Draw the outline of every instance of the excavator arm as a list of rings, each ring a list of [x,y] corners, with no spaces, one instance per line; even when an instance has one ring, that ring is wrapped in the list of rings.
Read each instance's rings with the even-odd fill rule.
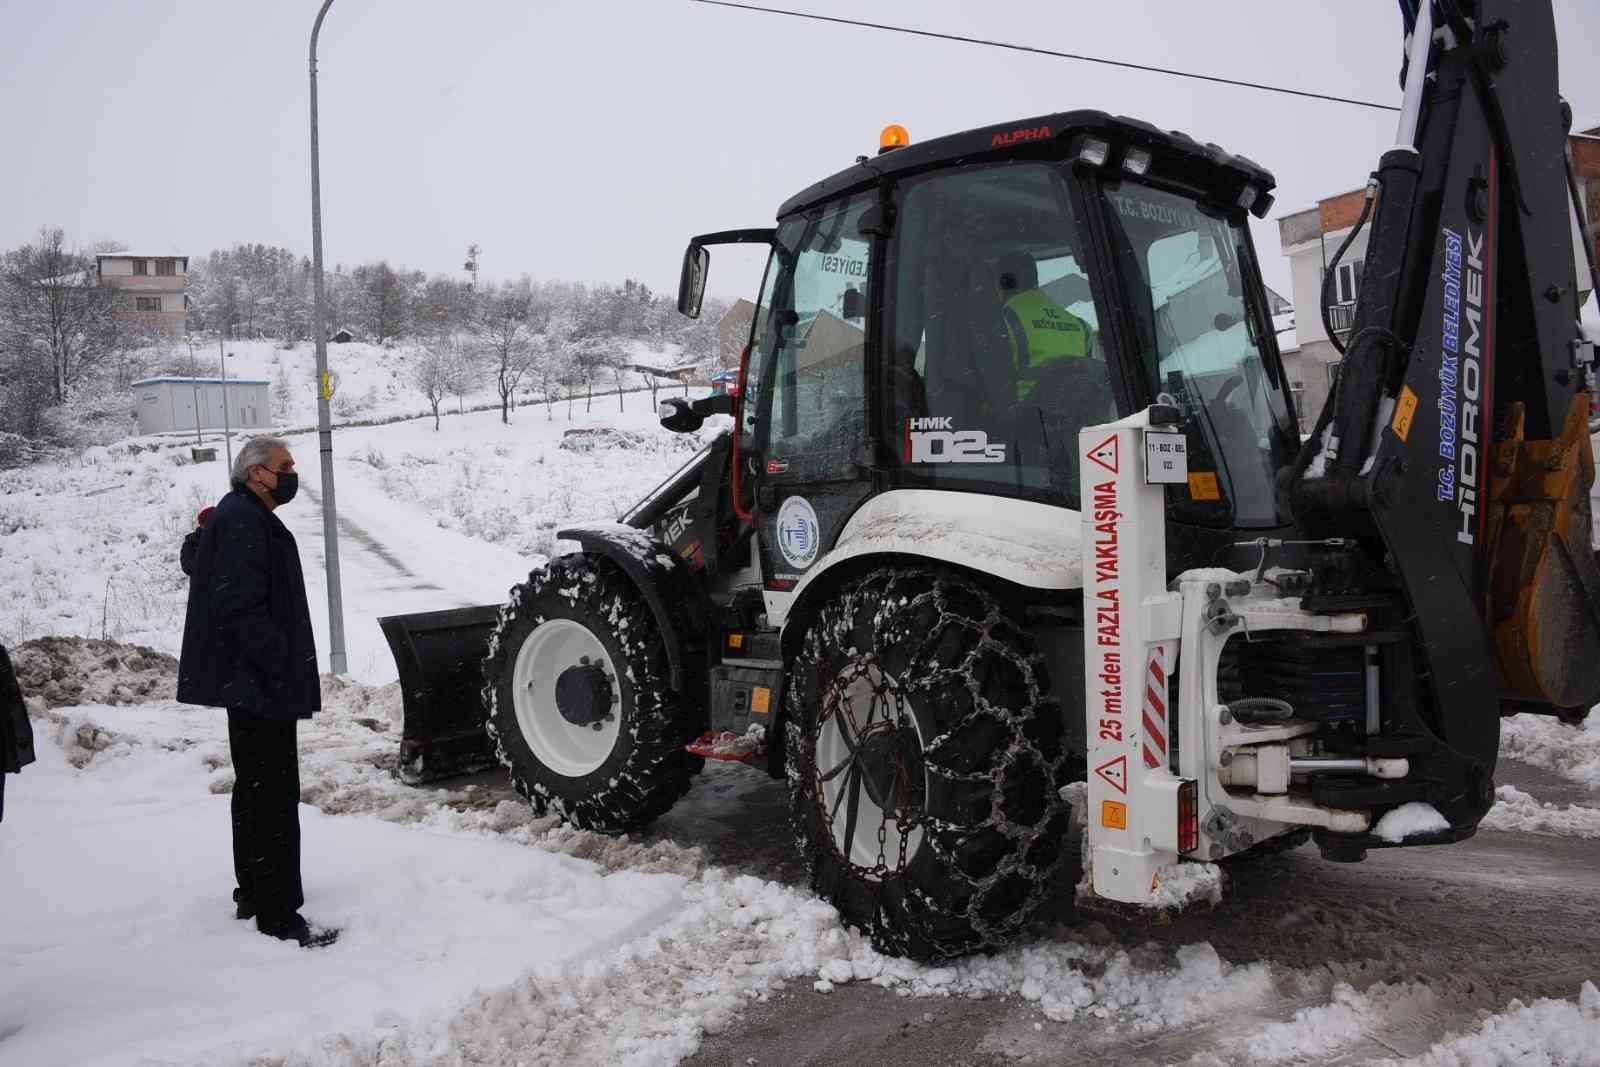
[[[1580,324],[1580,297],[1597,283],[1592,260],[1577,270],[1571,236],[1576,193],[1567,146],[1570,111],[1558,94],[1554,20],[1548,0],[1400,0],[1407,33],[1404,103],[1396,145],[1383,156],[1368,188],[1372,230],[1358,304],[1337,384],[1293,467],[1280,475],[1280,487],[1306,537],[1348,539],[1351,548],[1327,555],[1315,571],[1307,607],[1371,602],[1395,615],[1414,637],[1418,718],[1441,743],[1433,770],[1464,782],[1450,820],[1459,825],[1488,804],[1480,785],[1494,765],[1500,714],[1528,710],[1580,715],[1600,697],[1600,581],[1592,541],[1589,497],[1595,466],[1588,430],[1594,351]]]

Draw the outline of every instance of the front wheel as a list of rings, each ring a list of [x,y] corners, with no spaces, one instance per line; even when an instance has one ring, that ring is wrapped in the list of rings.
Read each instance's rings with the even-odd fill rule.
[[[488,733],[517,790],[541,813],[552,810],[572,825],[611,834],[639,830],[667,811],[687,790],[701,762],[683,749],[698,731],[681,695],[671,689],[664,641],[654,617],[631,582],[610,562],[581,554],[558,558],[513,589],[493,634],[484,667]]]
[[[1068,779],[1061,716],[1041,660],[1005,605],[985,587],[953,574],[912,567],[882,567],[838,590],[808,628],[794,662],[785,700],[791,818],[814,888],[884,951],[929,961],[1002,945],[1018,933],[1044,898],[1063,860],[1070,810],[1059,789]]]

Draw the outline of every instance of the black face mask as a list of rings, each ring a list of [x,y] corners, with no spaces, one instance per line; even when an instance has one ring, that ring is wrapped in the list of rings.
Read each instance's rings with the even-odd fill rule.
[[[298,473],[291,471],[276,472],[277,482],[276,486],[268,491],[270,496],[277,505],[281,506],[290,502],[295,496],[298,489]]]

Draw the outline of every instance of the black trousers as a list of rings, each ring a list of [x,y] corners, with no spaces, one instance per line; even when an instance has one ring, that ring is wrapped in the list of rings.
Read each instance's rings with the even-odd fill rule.
[[[231,803],[234,864],[240,900],[253,903],[258,916],[273,917],[297,911],[304,903],[300,869],[299,788],[296,722],[265,719],[232,708],[228,712],[230,750],[236,776]]]

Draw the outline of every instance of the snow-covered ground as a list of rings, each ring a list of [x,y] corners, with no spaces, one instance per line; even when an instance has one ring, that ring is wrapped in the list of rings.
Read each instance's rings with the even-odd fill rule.
[[[227,796],[232,784],[222,713],[173,703],[170,661],[103,645],[54,648],[60,679],[44,684],[62,706],[34,709],[40,762],[9,782],[0,855],[0,1064],[670,1064],[736,1024],[740,1012],[783,995],[844,996],[855,983],[925,1000],[931,1017],[948,998],[1008,998],[1032,1011],[1040,1042],[1153,1038],[1233,1019],[1247,1020],[1193,1062],[1316,1062],[1349,1054],[1365,1036],[1442,999],[1427,984],[1363,980],[1356,969],[1228,959],[1203,936],[1160,946],[1112,936],[1093,921],[1052,928],[1005,952],[933,968],[879,956],[809,892],[760,870],[709,862],[692,832],[773,785],[750,768],[712,766],[673,815],[689,834],[609,839],[562,827],[486,786],[415,790],[393,778],[401,700],[376,616],[494,601],[557,547],[552,532],[565,522],[614,518],[688,457],[697,442],[660,432],[639,394],[618,414],[614,396],[596,400],[593,413],[519,409],[510,427],[486,413],[341,431],[335,436],[351,682],[325,680],[325,711],[300,730],[307,915],[347,930],[337,946],[311,954],[269,941],[231,918]],[[197,510],[224,490],[222,464],[189,464],[185,447],[95,449],[80,462],[27,468],[0,479],[0,640],[10,647],[43,634],[107,638],[176,653],[186,590],[175,553]],[[1493,1001],[1499,1014],[1461,1009],[1425,1063],[1593,1063],[1600,1044],[1600,997],[1576,975],[1565,1000]],[[1580,730],[1522,716],[1506,723],[1506,754],[1581,782],[1600,784],[1600,723]],[[293,438],[306,494],[279,512],[299,537],[324,667],[327,652],[315,436]],[[1526,791],[1504,786],[1487,827],[1581,838],[1600,834],[1593,808],[1543,805]],[[601,432],[561,447],[570,428]]]
[[[743,1006],[793,986],[829,992],[858,981],[917,998],[1014,997],[1035,1007],[1042,1024],[1084,1023],[1136,1035],[1169,1032],[1232,1013],[1251,1018],[1285,1002],[1310,1003],[1285,1021],[1240,1030],[1222,1047],[1222,1062],[1286,1063],[1341,1052],[1376,1026],[1439,999],[1427,985],[1355,987],[1328,974],[1262,962],[1233,966],[1205,942],[1130,951],[1092,924],[992,955],[932,968],[878,955],[805,890],[707,865],[695,848],[610,839],[562,828],[513,802],[476,803],[470,794],[403,787],[392,778],[397,692],[328,682],[328,710],[302,730],[303,823],[308,915],[346,929],[337,946],[312,954],[262,938],[231,917],[227,801],[231,775],[220,714],[169,702],[35,709],[41,760],[15,781],[0,844],[6,914],[27,919],[0,924],[0,1054],[15,1064],[231,1063],[340,1064],[670,1064],[695,1051],[704,1035],[727,1029]],[[1587,1063],[1560,1054],[1600,1047],[1600,1000],[1587,985],[1579,1000],[1516,1004],[1431,1053],[1428,1063]],[[760,780],[755,771],[735,766],[711,771],[716,785]]]
[[[350,673],[364,681],[383,682],[396,676],[376,619],[380,616],[504,601],[507,590],[558,549],[554,532],[568,523],[615,519],[651,487],[672,473],[700,446],[699,436],[669,434],[657,425],[646,394],[631,394],[627,411],[618,412],[616,396],[598,398],[587,414],[583,404],[518,409],[508,426],[490,411],[445,417],[436,433],[431,417],[336,433],[336,492],[341,520],[341,578]],[[177,567],[177,549],[201,508],[216,501],[228,488],[223,452],[213,463],[192,464],[184,440],[142,440],[84,452],[82,458],[7,471],[0,486],[0,641],[9,646],[38,635],[69,635],[122,640],[177,654],[188,582]],[[305,565],[319,655],[326,670],[328,645],[319,460],[315,433],[290,436],[305,495],[277,513],[297,536]]]

